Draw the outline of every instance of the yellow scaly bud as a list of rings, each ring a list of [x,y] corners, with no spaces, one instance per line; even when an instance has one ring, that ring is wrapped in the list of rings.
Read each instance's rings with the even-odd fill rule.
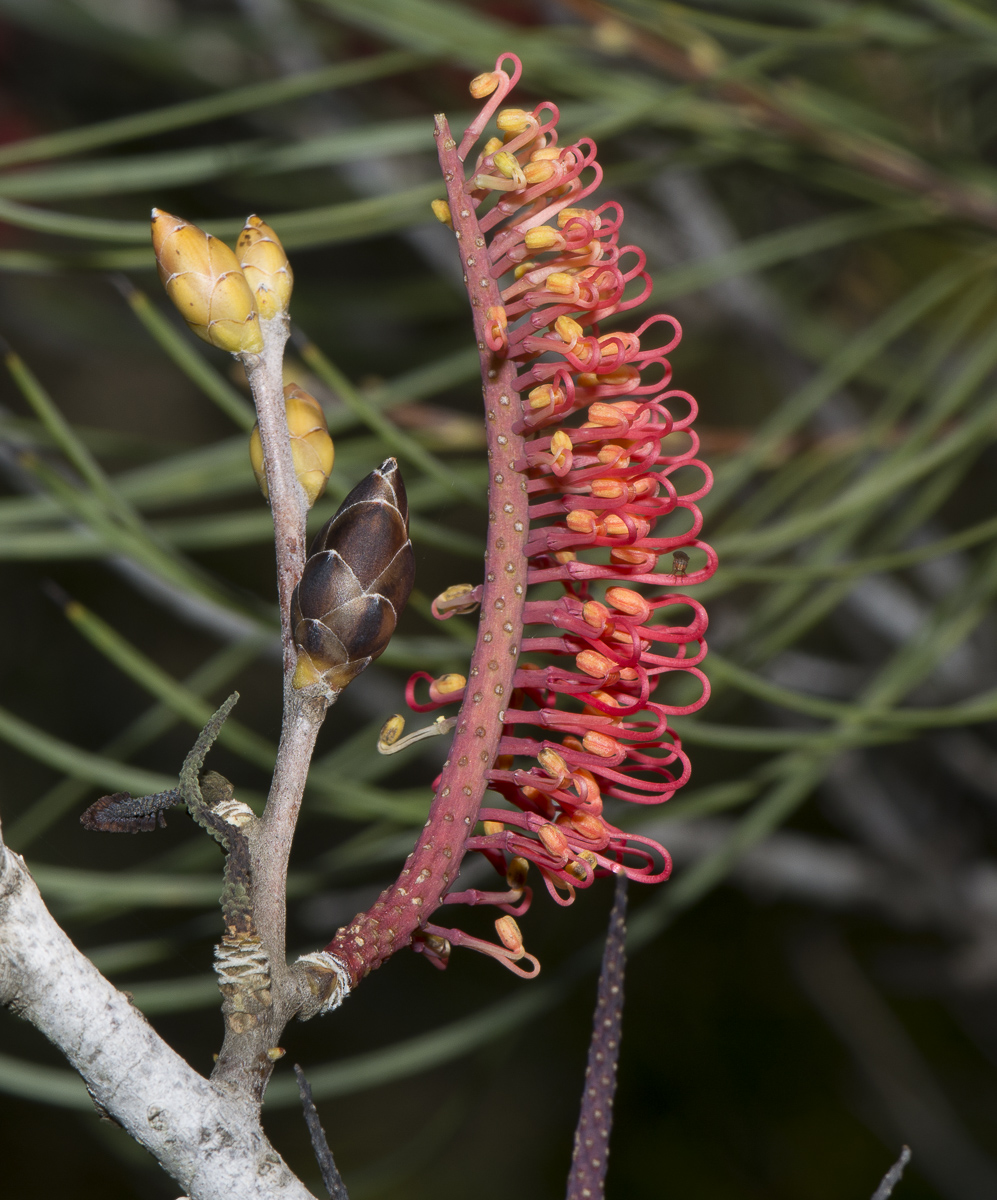
[[[431,202],[432,211],[437,220],[451,229],[454,229],[451,211],[447,200],[437,199]]]
[[[261,318],[269,319],[287,311],[293,286],[293,274],[283,247],[274,231],[257,216],[251,215],[237,241],[236,253],[246,279],[255,297],[256,308]]]
[[[284,387],[285,407],[296,475],[311,507],[324,490],[334,462],[334,445],[329,433],[322,408],[311,395],[292,383]],[[268,498],[268,492],[261,439],[258,425],[253,428],[250,440],[250,458],[254,473],[264,498]]]
[[[168,295],[193,332],[207,342],[232,353],[260,353],[264,346],[252,292],[233,251],[223,242],[190,223],[158,209],[152,209],[152,238],[159,274]]]

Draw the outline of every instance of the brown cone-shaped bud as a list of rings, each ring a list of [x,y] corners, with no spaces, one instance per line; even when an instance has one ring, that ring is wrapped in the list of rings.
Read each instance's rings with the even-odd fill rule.
[[[223,242],[190,223],[157,209],[153,209],[151,228],[159,275],[168,295],[191,329],[204,340],[231,353],[263,351],[263,340],[252,294],[233,251]]]
[[[255,305],[261,318],[268,319],[287,311],[293,286],[293,274],[283,247],[274,231],[256,215],[249,217],[237,241],[236,255],[248,284],[255,298]]]
[[[314,540],[299,583],[292,596],[291,615],[294,641],[299,655],[293,686],[302,688],[319,682],[338,692],[385,650],[412,589],[414,577],[414,557],[408,534],[408,512],[405,492],[396,460],[391,457],[356,486]]]
[[[324,491],[334,463],[334,445],[329,433],[323,410],[317,400],[294,383],[284,386],[285,409],[296,475],[311,508]],[[269,499],[262,446],[258,422],[250,436],[250,458],[255,476],[264,498]]]

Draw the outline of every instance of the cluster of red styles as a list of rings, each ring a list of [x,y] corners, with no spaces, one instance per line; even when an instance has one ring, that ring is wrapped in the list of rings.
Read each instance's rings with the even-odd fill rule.
[[[584,206],[603,177],[591,139],[558,145],[556,105],[544,102],[532,112],[500,106],[521,75],[520,59],[508,53],[471,84],[471,94],[486,102],[455,152],[461,163],[496,113],[499,135],[486,142],[464,184],[464,202],[502,300],[477,314],[491,360],[515,364],[512,439],[488,428],[491,447],[522,446],[514,468],[526,482],[520,510],[528,519],[523,577],[543,598],[525,597],[521,625],[538,627],[537,636],[523,636],[511,689],[497,718],[502,730],[495,758],[484,764],[486,785],[512,807],[482,807],[463,847],[484,855],[505,882],[504,890],[450,892],[442,903],[495,904],[505,915],[495,922],[501,946],[423,922],[414,946],[443,967],[453,944],[488,952],[520,975],[536,974],[540,964],[525,951],[516,921],[530,906],[529,865],[535,868],[555,903],[567,905],[599,875],[624,873],[635,882],[656,883],[669,877],[668,852],[652,839],[616,828],[603,807],[609,800],[649,805],[665,801],[689,779],[690,764],[668,719],[700,709],[710,690],[702,670],[708,616],[698,601],[665,589],[705,581],[716,568],[716,553],[698,538],[702,519],[697,503],[711,487],[711,471],[697,458],[696,403],[689,393],[671,388],[668,354],[680,342],[680,326],[671,316],[653,315],[632,332],[601,332],[606,319],[644,304],[652,288],[641,249],[620,243],[623,212],[618,203]],[[408,684],[408,702],[419,713],[455,704],[477,685],[458,675],[415,674]],[[488,594],[486,585],[449,588],[433,605],[439,618],[473,610]],[[667,685],[678,704],[651,699],[662,675],[694,676],[693,688]],[[452,203],[433,205],[441,221],[458,220]],[[551,665],[530,662],[529,655],[544,656]]]

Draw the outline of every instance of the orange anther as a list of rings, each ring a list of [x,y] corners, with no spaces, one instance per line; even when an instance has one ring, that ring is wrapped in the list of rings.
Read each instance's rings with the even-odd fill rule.
[[[541,767],[548,776],[557,781],[559,785],[564,782],[570,774],[568,766],[562,756],[550,747],[543,747],[538,753],[537,758]]]
[[[588,731],[582,739],[583,749],[592,754],[605,758],[611,758],[619,754],[622,748],[616,739],[598,731]]]
[[[566,517],[567,527],[573,532],[589,536],[596,536],[598,527],[597,518],[593,512],[583,509],[576,509],[569,512]]]
[[[617,499],[624,495],[625,484],[618,479],[610,478],[599,478],[591,481],[590,488],[593,496],[603,499]]]
[[[606,593],[606,600],[614,608],[627,615],[637,617],[640,624],[646,623],[651,613],[651,607],[645,598],[637,592],[628,588],[615,586],[608,589]]]
[[[504,823],[490,820],[486,820],[482,822],[485,836],[493,836],[504,832],[505,828]]]
[[[563,832],[554,823],[548,823],[540,826],[537,832],[538,839],[547,851],[554,857],[563,860],[567,858],[569,849],[569,844]]]
[[[611,562],[622,565],[643,567],[647,570],[653,570],[657,561],[657,555],[650,551],[640,550],[629,547],[614,547],[610,553]]]
[[[495,921],[496,932],[504,947],[518,957],[522,956],[524,952],[522,935],[518,925],[514,918],[508,915],[504,915]]]
[[[606,466],[624,468],[628,466],[630,461],[629,455],[625,453],[625,447],[615,443],[605,443],[598,452],[597,457],[600,463]]]
[[[597,601],[587,601],[583,606],[582,615],[585,622],[600,633],[605,629],[609,616],[608,609]]]
[[[585,649],[575,656],[576,665],[583,673],[594,678],[606,678],[617,673],[617,664],[605,656],[591,649]]]
[[[520,856],[515,856],[508,862],[506,873],[506,882],[512,889],[521,889],[525,886],[528,875],[529,865],[528,860]]]

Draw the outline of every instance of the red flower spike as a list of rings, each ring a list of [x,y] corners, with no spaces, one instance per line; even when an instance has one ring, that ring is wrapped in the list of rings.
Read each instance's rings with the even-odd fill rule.
[[[603,322],[643,303],[651,290],[642,250],[619,242],[624,212],[617,202],[586,206],[602,175],[592,139],[558,145],[556,106],[546,103],[529,112],[505,104],[521,70],[517,57],[506,53],[471,89],[485,104],[457,147],[443,116],[435,129],[455,236],[466,277],[481,360],[490,466],[488,550],[484,583],[448,588],[432,605],[439,619],[481,608],[479,633],[466,678],[416,673],[409,682],[407,700],[417,712],[461,701],[451,752],[438,781],[428,821],[396,884],[327,946],[354,982],[409,942],[441,968],[455,945],[481,950],[523,976],[535,974],[540,965],[525,952],[515,919],[529,908],[528,864],[536,865],[551,896],[563,906],[600,874],[617,873],[648,884],[666,879],[672,866],[666,851],[653,840],[618,829],[605,817],[604,802],[661,803],[688,780],[690,764],[668,719],[700,709],[710,688],[698,666],[705,654],[706,611],[694,599],[659,589],[696,585],[713,575],[717,555],[701,540],[698,502],[713,483],[691,428],[698,409],[689,393],[672,388],[668,356],[682,336],[677,320],[653,315],[633,331],[604,331]],[[497,923],[500,946],[427,923],[441,903],[493,904],[506,914]],[[495,867],[509,890],[450,892],[466,850],[480,851]],[[653,699],[662,674],[693,676],[699,695],[684,704]],[[554,581],[564,587],[561,599],[526,602],[527,586]],[[497,109],[497,130],[468,170],[462,164]],[[510,807],[481,809],[486,787]],[[518,663],[522,649],[545,661]],[[665,517],[669,533],[654,536]]]

